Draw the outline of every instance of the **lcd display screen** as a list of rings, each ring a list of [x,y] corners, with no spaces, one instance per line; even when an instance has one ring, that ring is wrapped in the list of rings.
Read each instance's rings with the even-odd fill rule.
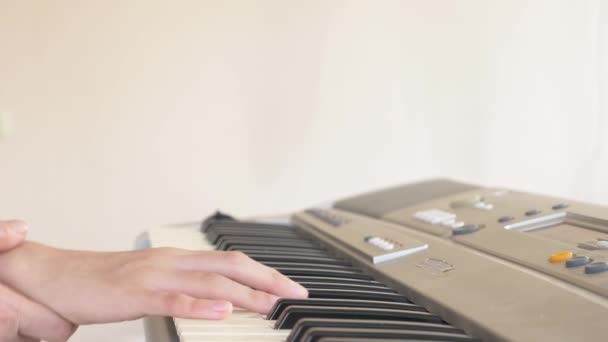
[[[526,233],[547,238],[553,240],[559,241],[574,245],[586,241],[592,241],[600,239],[604,239],[608,240],[608,234],[592,229],[572,224],[573,223],[560,223],[560,224],[532,230],[527,230]]]

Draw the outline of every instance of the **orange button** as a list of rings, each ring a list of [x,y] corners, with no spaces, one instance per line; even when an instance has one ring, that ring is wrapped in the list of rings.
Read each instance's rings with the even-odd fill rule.
[[[549,261],[552,263],[556,263],[563,262],[573,257],[573,252],[569,251],[563,251],[554,254],[550,256]]]

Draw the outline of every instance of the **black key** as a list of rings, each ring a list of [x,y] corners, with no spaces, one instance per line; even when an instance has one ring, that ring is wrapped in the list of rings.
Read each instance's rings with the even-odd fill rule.
[[[231,221],[233,222],[237,220],[233,217],[222,212],[218,210],[213,214],[204,219],[201,226],[201,230],[204,232],[207,228],[209,226],[215,223],[222,221],[226,222],[227,221]]]
[[[342,337],[322,337],[316,342],[395,342],[395,339],[389,338],[364,338]],[[443,342],[441,341],[426,340],[414,339],[408,339],[407,342]]]
[[[280,298],[274,305],[267,315],[267,319],[272,320],[278,319],[281,314],[289,307],[294,305],[301,306],[330,307],[342,307],[365,308],[388,309],[426,312],[425,309],[417,305],[409,303],[362,300],[338,299],[294,299]]]
[[[343,284],[351,284],[368,285],[377,286],[384,285],[379,282],[372,279],[357,279],[341,277],[333,277],[311,276],[289,276],[290,279],[296,282],[316,282],[320,283]]]
[[[302,306],[295,305],[287,307],[275,322],[275,329],[291,329],[299,319],[306,318],[320,318],[343,319],[378,320],[412,321],[417,322],[442,323],[442,320],[437,316],[426,312],[420,311],[385,309],[365,308],[343,307]]]
[[[313,269],[324,269],[339,270],[351,272],[362,272],[360,269],[348,266],[341,265],[339,264],[335,265],[329,264],[316,264],[312,263],[312,264],[307,263],[295,262],[260,262],[263,264],[273,268],[285,267]]]
[[[241,227],[212,227],[204,233],[208,234],[235,233],[241,233],[247,235],[261,233],[284,234],[293,235],[291,234],[300,235],[299,230],[294,228],[283,229],[263,228],[253,228],[249,227],[245,228]]]
[[[418,331],[428,331],[458,334],[464,334],[462,330],[456,328],[446,324],[441,324],[418,322],[385,321],[369,320],[358,320],[336,319],[325,319],[305,318],[299,320],[294,326],[286,341],[300,341],[303,335],[310,329],[316,327],[346,328],[369,329],[413,330]]]
[[[262,234],[290,235],[300,235],[299,231],[295,229],[278,229],[256,228],[251,228],[229,227],[220,227],[216,228],[212,228],[208,229],[205,233],[206,235],[213,234],[236,234],[240,233],[245,235]]]
[[[245,232],[239,231],[229,232],[221,231],[219,232],[207,232],[206,236],[207,240],[214,244],[222,237],[255,237],[278,238],[287,238],[302,239],[302,237],[294,232],[271,232],[263,231]]]
[[[216,229],[221,227],[236,228],[255,228],[274,229],[278,230],[289,229],[294,230],[298,228],[289,225],[271,224],[254,222],[238,221],[217,221],[211,223],[205,227],[203,231],[205,232],[210,229]]]
[[[374,286],[370,285],[348,284],[325,283],[319,282],[300,282],[298,283],[308,289],[322,288],[329,289],[359,290],[362,291],[371,291],[384,292],[395,293],[397,292],[383,285]]]
[[[372,329],[344,328],[330,328],[321,327],[308,329],[300,340],[303,342],[317,342],[323,338],[329,337],[350,338],[360,338],[358,339],[372,338],[383,339],[395,341],[439,341],[462,342],[467,342],[480,341],[465,335],[437,332],[409,330]]]
[[[280,246],[292,248],[296,249],[305,249],[316,248],[317,246],[310,243],[297,240],[292,240],[288,241],[281,239],[282,240],[267,239],[262,239],[258,240],[252,240],[246,241],[242,240],[238,241],[224,241],[216,245],[217,250],[229,250],[233,246],[244,246],[248,247],[261,246]]]
[[[303,256],[324,257],[328,257],[329,255],[327,251],[319,248],[297,249],[285,247],[285,248],[280,247],[268,246],[246,246],[234,245],[227,249],[229,251],[241,251],[247,254],[254,254],[259,253],[290,256]]]
[[[261,246],[280,246],[284,247],[299,246],[314,247],[318,247],[317,245],[310,241],[299,238],[274,238],[260,237],[241,235],[236,236],[223,236],[217,240],[216,245],[220,246],[224,243],[234,243],[232,244],[245,243],[251,245],[259,244]]]
[[[225,248],[235,244],[242,244],[264,246],[269,246],[296,247],[312,248],[317,247],[317,245],[305,240],[299,239],[274,238],[270,238],[240,237],[221,237],[216,243],[217,249],[225,249]]]
[[[275,269],[287,276],[310,276],[348,278],[355,279],[372,280],[372,277],[366,274],[355,272],[343,271],[339,270],[319,269],[298,268],[286,267],[278,267]]]
[[[385,301],[406,303],[411,302],[406,297],[400,294],[374,291],[359,291],[353,290],[331,289],[324,288],[320,289],[308,289],[309,298],[343,299],[357,299],[364,300]]]
[[[296,263],[319,264],[338,265],[345,266],[351,266],[351,263],[345,260],[336,258],[328,257],[320,257],[300,256],[294,255],[290,256],[282,255],[272,255],[260,253],[256,253],[254,254],[249,254],[249,257],[259,262],[292,262]]]

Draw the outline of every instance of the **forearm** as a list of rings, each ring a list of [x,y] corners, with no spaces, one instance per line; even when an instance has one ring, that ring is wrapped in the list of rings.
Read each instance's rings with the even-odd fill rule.
[[[59,294],[72,293],[71,283],[57,281],[67,274],[74,273],[74,264],[65,262],[65,258],[73,253],[76,258],[76,253],[81,261],[87,257],[87,252],[74,252],[59,249],[33,242],[27,241],[12,250],[0,254],[0,282],[7,285],[36,302],[52,309],[71,321],[75,322],[61,301]]]
[[[68,340],[75,330],[76,326],[65,320],[59,315],[45,306],[33,301],[12,289],[0,283],[0,341],[25,341],[25,338],[21,339],[18,336],[31,338],[37,341],[42,340],[52,342],[63,342]]]
[[[65,342],[75,332],[76,326],[46,306],[34,301],[0,281],[0,341],[35,341],[42,340],[52,342]],[[28,227],[25,222],[18,220],[0,221],[0,280],[4,274],[5,279],[13,278],[10,273],[18,274],[32,271],[20,271],[17,269],[25,267],[19,265],[11,266],[13,257],[7,252],[23,244],[27,234]]]

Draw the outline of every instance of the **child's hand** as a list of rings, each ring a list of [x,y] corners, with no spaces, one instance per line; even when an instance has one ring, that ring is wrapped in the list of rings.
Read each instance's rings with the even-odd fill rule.
[[[75,326],[44,306],[34,302],[0,283],[0,341],[10,341],[21,342],[42,340],[53,342],[62,342],[67,340],[75,330]],[[27,225],[21,221],[14,220],[12,221],[0,221],[0,253],[5,252],[24,242],[27,232]]]
[[[57,314],[42,305],[33,302],[11,289],[0,284],[0,341],[28,342],[41,340],[52,342],[66,342],[76,329],[74,325],[68,322]]]
[[[232,312],[232,305],[263,313],[269,310],[278,297],[302,298],[308,295],[304,288],[272,269],[256,262],[241,253],[212,251],[196,252],[169,248],[151,249],[128,252],[90,252],[62,250],[26,241],[22,246],[0,256],[0,280],[35,300],[51,308],[65,318],[76,324],[102,323],[136,319],[146,315],[172,316],[185,318],[220,319],[227,317]]]
[[[0,221],[0,253],[11,249],[15,247],[24,241],[27,234],[28,227],[26,223],[22,221],[18,220],[9,220],[7,221]]]

